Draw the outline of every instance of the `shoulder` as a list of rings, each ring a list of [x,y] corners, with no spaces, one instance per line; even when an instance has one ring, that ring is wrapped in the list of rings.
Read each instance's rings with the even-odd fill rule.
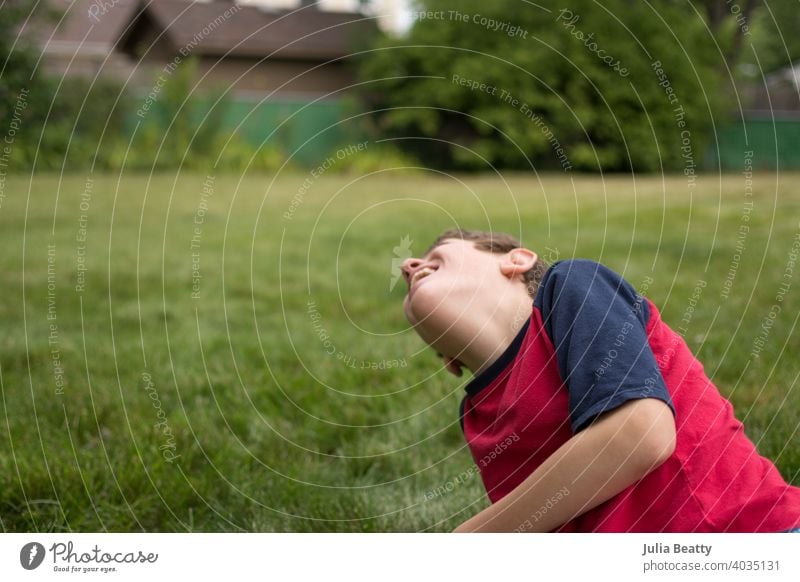
[[[540,289],[551,292],[557,292],[586,291],[594,287],[598,290],[616,289],[623,293],[629,293],[636,294],[632,286],[619,274],[605,265],[590,259],[575,258],[556,262],[546,271],[540,285]]]
[[[534,302],[544,317],[554,311],[567,311],[574,315],[577,310],[592,308],[605,311],[613,305],[633,307],[646,312],[641,314],[647,318],[646,307],[642,298],[631,284],[618,273],[605,265],[590,259],[575,258],[555,262],[544,274]]]

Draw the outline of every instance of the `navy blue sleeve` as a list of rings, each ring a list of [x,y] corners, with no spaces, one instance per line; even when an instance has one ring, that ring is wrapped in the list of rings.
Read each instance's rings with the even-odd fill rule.
[[[558,262],[547,271],[534,301],[542,316],[546,332],[554,344],[560,374],[569,392],[569,413],[573,434],[583,430],[600,414],[615,409],[631,399],[653,397],[666,402],[674,412],[674,407],[646,335],[646,327],[649,316],[647,303],[628,282],[609,268],[591,260],[573,259]]]

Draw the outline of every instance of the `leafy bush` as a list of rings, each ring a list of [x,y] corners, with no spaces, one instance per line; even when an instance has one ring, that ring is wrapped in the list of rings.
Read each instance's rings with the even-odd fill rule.
[[[109,166],[114,145],[124,133],[125,122],[123,105],[125,101],[125,95],[120,84],[115,81],[99,78],[94,83],[89,79],[77,77],[66,77],[62,79],[44,78],[40,92],[32,93],[30,107],[31,115],[27,122],[17,161],[26,169],[49,170],[97,168],[105,168]]]
[[[196,59],[189,59],[180,63],[171,74],[159,73],[165,80],[153,97],[140,98],[129,106],[131,110],[136,105],[139,124],[133,137],[130,159],[126,165],[133,169],[161,169],[183,167],[194,169],[207,168],[215,165],[217,154],[225,139],[224,117],[228,102],[219,92],[199,93],[194,86],[197,70]]]
[[[373,132],[407,139],[403,142],[430,165],[465,169],[486,168],[488,164],[514,168],[633,170],[682,169],[686,165],[684,137],[690,135],[692,163],[699,163],[698,157],[705,148],[713,116],[727,109],[721,85],[719,53],[701,15],[687,12],[686,7],[666,0],[651,2],[573,0],[567,10],[558,2],[521,3],[517,0],[464,0],[455,6],[446,0],[420,0],[418,8],[430,16],[417,18],[407,38],[385,39],[365,58],[360,70],[365,89],[363,99],[374,111]],[[659,60],[668,80],[662,86],[653,66]],[[679,125],[674,108],[682,106],[685,126]],[[671,103],[665,87],[669,86],[679,100]]]
[[[336,159],[336,163],[331,166],[330,171],[340,173],[365,174],[383,170],[402,169],[413,169],[419,167],[420,163],[413,156],[397,147],[392,145],[370,143],[364,150],[339,157],[340,149],[331,153],[329,158]]]
[[[125,90],[119,81],[101,77],[94,80],[80,77],[36,77],[36,90],[28,92],[13,153],[14,170],[74,171],[89,169],[151,171],[182,167],[193,170],[273,171],[282,165],[285,156],[276,146],[256,147],[225,128],[225,116],[230,102],[218,92],[197,92],[194,88],[196,61],[188,58],[168,77],[161,90],[140,117],[143,99]],[[5,105],[9,119],[17,96],[8,94]]]

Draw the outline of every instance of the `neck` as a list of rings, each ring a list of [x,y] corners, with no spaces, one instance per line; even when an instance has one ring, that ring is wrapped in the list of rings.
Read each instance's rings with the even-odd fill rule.
[[[532,310],[532,298],[525,292],[515,296],[513,301],[504,301],[495,303],[484,310],[481,317],[475,317],[470,323],[471,329],[466,331],[462,336],[468,338],[468,343],[456,357],[469,369],[476,375],[482,372],[490,366],[505,352],[529,318]]]

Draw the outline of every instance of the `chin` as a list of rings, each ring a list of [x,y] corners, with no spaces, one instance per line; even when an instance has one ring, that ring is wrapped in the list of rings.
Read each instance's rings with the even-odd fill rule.
[[[422,286],[416,289],[412,297],[405,300],[404,307],[406,317],[423,339],[429,338],[437,338],[448,329],[461,314],[457,306],[462,303],[455,300],[451,295],[438,293],[433,285],[426,285],[427,289]]]
[[[416,325],[431,317],[438,308],[442,306],[442,301],[441,297],[436,297],[436,293],[432,293],[430,289],[425,289],[423,285],[414,290],[413,294],[406,297],[404,303],[404,308],[407,318],[412,325]]]
[[[416,329],[426,318],[425,314],[420,314],[416,306],[412,306],[410,301],[406,300],[404,304],[404,311],[407,321]]]

